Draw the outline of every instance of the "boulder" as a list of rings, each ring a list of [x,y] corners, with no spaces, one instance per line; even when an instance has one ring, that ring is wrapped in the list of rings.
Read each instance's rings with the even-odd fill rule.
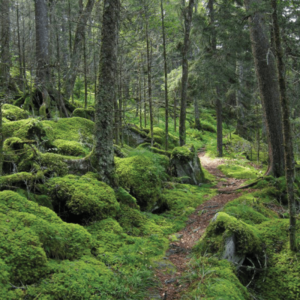
[[[171,159],[172,175],[181,178],[181,182],[187,184],[198,185],[204,182],[204,174],[202,170],[200,161],[193,145],[187,145],[180,147],[175,147],[172,152]]]

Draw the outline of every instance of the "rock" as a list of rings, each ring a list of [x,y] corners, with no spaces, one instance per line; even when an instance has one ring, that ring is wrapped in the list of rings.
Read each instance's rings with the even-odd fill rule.
[[[204,182],[204,174],[201,168],[200,161],[193,145],[187,145],[180,147],[175,147],[172,152],[171,156],[171,160],[172,174],[180,178],[182,183],[190,184],[194,185],[198,185]]]
[[[127,125],[127,126],[123,128],[123,132],[124,140],[128,145],[132,147],[136,147],[146,142],[149,142],[149,137],[148,139],[147,133],[141,130],[135,126],[131,125]]]
[[[223,251],[222,259],[225,259],[234,264],[237,268],[238,269],[243,263],[245,259],[245,255],[240,255],[236,253],[236,244],[235,235],[233,234],[225,240],[224,253]]]

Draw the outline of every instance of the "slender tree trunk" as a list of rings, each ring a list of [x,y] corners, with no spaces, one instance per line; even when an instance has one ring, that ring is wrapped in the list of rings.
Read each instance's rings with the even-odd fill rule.
[[[165,142],[165,149],[167,152],[168,148],[168,124],[169,110],[168,91],[168,77],[167,62],[166,45],[165,28],[164,19],[164,15],[163,0],[161,0],[161,6],[162,26],[163,46],[164,67],[165,83],[164,81],[165,87]]]
[[[200,115],[198,102],[196,98],[194,98],[194,104],[195,120],[195,127],[197,130],[201,130],[202,129],[200,119]]]
[[[84,83],[85,91],[84,106],[86,110],[87,108],[88,89],[87,74],[87,64],[86,41],[86,33],[84,30],[83,43],[83,47],[84,65]]]
[[[85,8],[80,15],[78,20],[75,34],[73,50],[72,50],[70,67],[66,75],[66,80],[64,84],[65,98],[67,101],[72,94],[78,71],[79,62],[82,54],[82,50],[83,46],[85,29],[87,22],[91,14],[95,1],[96,0],[88,0]]]
[[[142,129],[143,125],[142,127],[143,122],[142,121],[142,55],[141,58],[139,69],[139,116],[140,128]]]
[[[272,5],[273,11],[272,15],[275,45],[276,50],[277,66],[279,78],[280,98],[281,102],[282,114],[282,121],[284,144],[285,168],[285,172],[287,189],[287,193],[289,202],[290,224],[290,249],[293,251],[297,251],[296,236],[296,204],[294,194],[294,159],[292,138],[291,134],[289,102],[286,93],[286,85],[284,73],[285,68],[284,64],[280,33],[277,14],[277,0],[272,0]]]
[[[222,157],[223,155],[223,143],[222,126],[222,103],[220,99],[218,98],[217,97],[216,103],[217,121],[217,155],[218,157]]]
[[[176,133],[177,127],[177,102],[176,95],[175,93],[174,100],[174,130]]]
[[[278,85],[278,80],[275,60],[274,56],[270,50],[270,45],[266,28],[264,21],[264,13],[260,12],[258,8],[262,5],[262,1],[258,0],[244,0],[246,11],[250,14],[249,19],[250,34],[252,45],[252,50],[254,58],[256,72],[258,80],[260,93],[266,122],[269,148],[269,166],[266,174],[271,174],[277,177],[284,176],[284,156],[282,127],[282,123],[278,117],[281,116],[280,95]]]
[[[147,125],[147,108],[146,93],[146,78],[144,75],[144,126],[146,129]]]
[[[179,133],[180,145],[183,146],[186,142],[186,128],[185,124],[186,120],[186,106],[187,98],[188,76],[188,53],[190,41],[190,34],[192,21],[192,17],[194,4],[194,0],[189,0],[189,4],[187,7],[183,6],[182,10],[184,21],[184,40],[182,52],[182,80],[181,97],[181,101],[180,120]]]
[[[147,52],[147,63],[148,83],[148,99],[149,103],[150,123],[150,128],[151,144],[152,148],[153,146],[153,116],[152,97],[152,88],[151,67],[151,63],[150,50],[150,46],[152,49],[152,42],[150,45],[149,36],[149,28],[148,19],[146,16],[146,32]]]

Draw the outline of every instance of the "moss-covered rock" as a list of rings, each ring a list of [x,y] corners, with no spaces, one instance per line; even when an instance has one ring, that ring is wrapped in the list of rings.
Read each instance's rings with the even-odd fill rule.
[[[192,276],[193,283],[191,285],[187,294],[189,299],[211,299],[234,300],[248,300],[252,299],[246,287],[242,285],[237,276],[234,266],[226,260],[221,260],[211,257],[210,258],[202,257],[192,261],[189,274],[186,276]]]
[[[67,141],[60,139],[58,139],[54,141],[53,144],[57,149],[57,151],[59,154],[72,156],[82,156],[86,155],[88,151],[86,151],[80,143],[76,141]]]
[[[15,121],[19,120],[26,119],[30,116],[29,115],[28,111],[22,109],[14,105],[6,104],[5,103],[2,107],[2,116],[7,119],[11,121]]]
[[[107,185],[90,176],[86,175],[81,177],[73,175],[68,175],[61,178],[51,178],[47,183],[49,193],[53,200],[53,204],[55,211],[57,211],[63,219],[75,222],[77,223],[88,222],[95,220],[100,220],[111,216],[115,216],[117,211],[119,210],[119,205],[115,197],[114,191]]]
[[[130,157],[121,159],[117,158],[115,159],[116,167],[116,173],[119,179],[120,185],[124,188],[128,190],[130,194],[136,198],[138,202],[142,209],[147,210],[151,210],[159,203],[161,194],[162,180],[165,175],[165,170],[161,165],[160,167],[154,164],[154,163],[150,157],[137,155],[137,156]]]
[[[84,118],[89,120],[94,121],[95,117],[95,109],[93,108],[86,108],[88,109],[80,108],[76,108],[73,112],[72,117],[77,117]]]
[[[221,256],[223,255],[225,248],[225,243],[227,239],[232,236],[235,236],[236,252],[237,254],[242,255],[257,253],[260,253],[261,249],[261,238],[258,231],[255,227],[245,223],[223,212],[219,212],[212,220],[209,225],[204,236],[200,241],[195,248],[197,252],[204,254],[205,252],[212,253],[217,253]]]
[[[204,174],[201,168],[201,164],[196,151],[193,145],[187,145],[180,147],[175,147],[172,152],[171,157],[172,174],[177,177],[181,177],[181,182],[190,184],[197,185],[205,181]]]
[[[166,142],[165,139],[166,137],[165,130],[158,127],[154,127],[153,130],[153,136],[154,142],[155,142],[161,145],[164,150]],[[179,145],[179,139],[175,136],[169,133],[168,136],[168,149],[172,149],[177,146]],[[151,135],[152,134],[148,133],[148,138],[151,139]]]

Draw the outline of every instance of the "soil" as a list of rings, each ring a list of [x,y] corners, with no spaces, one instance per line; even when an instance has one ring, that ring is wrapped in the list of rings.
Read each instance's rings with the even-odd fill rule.
[[[177,233],[176,236],[181,239],[177,242],[171,242],[165,258],[166,263],[155,269],[155,276],[161,284],[159,288],[159,295],[157,294],[154,299],[173,300],[180,299],[183,292],[188,288],[188,284],[181,280],[183,275],[187,269],[192,248],[204,233],[210,221],[217,212],[221,210],[226,203],[239,197],[243,194],[238,191],[234,191],[246,180],[239,180],[232,178],[227,178],[217,167],[225,162],[221,158],[212,159],[206,156],[205,153],[199,153],[199,157],[201,161],[202,166],[217,178],[218,182],[214,188],[218,189],[219,194],[197,207],[194,213],[190,216],[186,227]],[[168,271],[171,265],[175,266],[174,271],[172,272]],[[248,190],[247,191],[252,192],[252,190]]]

